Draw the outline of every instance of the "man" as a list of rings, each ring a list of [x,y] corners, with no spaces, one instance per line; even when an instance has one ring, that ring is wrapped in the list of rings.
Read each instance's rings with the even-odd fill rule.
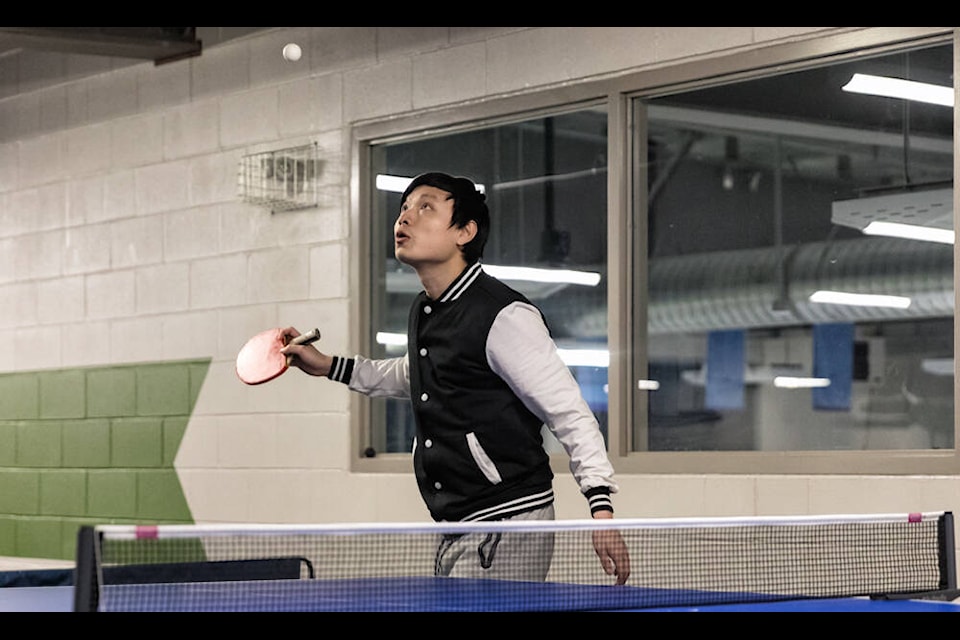
[[[395,257],[415,270],[424,289],[411,306],[408,329],[408,353],[402,357],[378,360],[325,355],[311,345],[288,345],[283,350],[303,372],[347,384],[351,390],[371,396],[410,398],[416,422],[413,462],[420,493],[436,521],[553,520],[554,512],[553,474],[542,442],[541,427],[546,423],[569,454],[571,470],[595,519],[613,518],[611,495],[618,490],[599,426],[570,371],[560,358],[541,312],[521,294],[483,272],[480,261],[491,225],[485,197],[469,179],[434,172],[415,177],[406,189],[394,227]],[[552,555],[553,535],[530,536],[514,533],[500,536],[469,535],[445,538],[437,552],[437,575],[545,580]],[[594,531],[593,542],[604,571],[623,585],[630,573],[628,552],[618,532],[612,528]],[[283,330],[288,339],[300,334],[294,327]]]

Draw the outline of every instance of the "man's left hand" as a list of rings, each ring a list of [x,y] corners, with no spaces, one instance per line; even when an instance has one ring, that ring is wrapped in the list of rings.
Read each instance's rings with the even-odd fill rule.
[[[600,560],[606,574],[617,576],[616,585],[624,585],[630,574],[630,557],[626,546],[619,531],[615,529],[600,529],[592,531],[592,535],[594,548]],[[599,511],[594,514],[594,519],[611,519],[614,515],[609,511]]]

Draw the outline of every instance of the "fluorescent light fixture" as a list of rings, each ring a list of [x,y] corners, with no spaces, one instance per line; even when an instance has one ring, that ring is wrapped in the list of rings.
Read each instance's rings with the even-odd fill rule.
[[[863,230],[863,234],[888,236],[950,244],[955,244],[955,231],[946,229],[939,229],[925,226],[883,221],[871,221]]]
[[[773,381],[775,387],[788,389],[817,388],[826,387],[830,385],[830,380],[826,378],[800,377],[786,376],[776,376]]]
[[[637,389],[642,390],[654,391],[659,389],[660,385],[659,381],[653,380],[641,379],[637,381]]]
[[[594,272],[554,269],[498,266],[484,264],[483,269],[489,274],[502,280],[510,280],[514,282],[513,286],[532,300],[539,300],[550,296],[570,285],[597,286],[601,279],[601,274]],[[386,278],[387,292],[416,293],[422,291],[422,284],[412,269],[392,269],[387,269]]]
[[[558,354],[567,366],[581,366],[607,368],[609,365],[609,351],[596,349],[576,349],[558,348]]]
[[[829,386],[829,379],[817,378],[807,375],[802,375],[804,367],[798,364],[774,365],[751,365],[747,364],[744,373],[744,383],[751,385],[772,385],[779,388],[790,389],[798,389]],[[681,377],[684,382],[696,386],[702,387],[706,386],[707,365],[702,365],[697,369],[689,369],[681,372]]]
[[[375,181],[375,185],[378,190],[392,192],[403,193],[413,178],[409,177],[387,175],[385,174],[377,174]],[[485,193],[485,186],[482,184],[474,183],[480,193]]]
[[[376,343],[387,346],[406,346],[407,342],[406,334],[383,332],[378,332],[376,335]]]
[[[842,89],[851,92],[911,100],[951,107],[954,105],[954,91],[952,87],[947,87],[925,83],[894,78],[856,73]]]
[[[926,358],[921,361],[921,368],[923,372],[933,375],[942,376],[954,376],[954,358]]]
[[[910,307],[911,299],[907,297],[888,295],[864,294],[824,290],[813,292],[809,298],[810,302],[857,306],[884,307],[904,309]]]
[[[533,282],[574,284],[590,286],[597,286],[601,278],[600,273],[560,269],[549,269],[525,267],[497,266],[484,264],[483,268],[487,273],[501,280],[509,280]]]
[[[412,178],[378,174],[375,182],[377,190],[392,192],[403,193],[410,182]]]
[[[567,366],[584,366],[605,368],[609,367],[609,351],[605,349],[580,349],[558,348],[558,354]],[[386,332],[377,332],[376,337],[376,343],[387,346],[406,346],[407,342],[406,334]]]
[[[953,187],[937,189],[927,189],[915,191],[887,193],[869,197],[835,201],[832,204],[831,222],[865,232],[867,227],[874,223],[898,223],[897,226],[880,225],[871,229],[870,233],[887,234],[899,237],[916,237],[919,231],[911,226],[939,230],[935,233],[929,235],[930,239],[953,237]],[[950,232],[949,237],[943,232]],[[925,235],[922,239],[928,239]]]

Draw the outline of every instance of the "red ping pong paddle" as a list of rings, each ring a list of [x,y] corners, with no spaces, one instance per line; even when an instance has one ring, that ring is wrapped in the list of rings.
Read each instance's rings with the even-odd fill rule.
[[[280,328],[275,328],[258,333],[249,339],[238,353],[236,361],[236,372],[241,381],[249,385],[255,385],[267,382],[277,377],[285,372],[289,366],[291,359],[279,351],[287,344]],[[315,328],[311,331],[300,335],[289,342],[292,344],[308,344],[320,339],[320,330]]]

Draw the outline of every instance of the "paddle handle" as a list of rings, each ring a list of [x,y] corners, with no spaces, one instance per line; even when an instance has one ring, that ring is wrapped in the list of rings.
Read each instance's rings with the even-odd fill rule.
[[[300,335],[291,340],[291,344],[309,344],[316,341],[320,338],[320,332],[318,328],[315,328],[308,332]]]
[[[320,332],[318,328],[314,328],[314,329],[306,333],[300,335],[292,339],[289,343],[298,345],[305,344],[309,344],[316,341],[320,338]],[[288,367],[292,362],[293,356],[289,355],[286,358],[286,363]]]

